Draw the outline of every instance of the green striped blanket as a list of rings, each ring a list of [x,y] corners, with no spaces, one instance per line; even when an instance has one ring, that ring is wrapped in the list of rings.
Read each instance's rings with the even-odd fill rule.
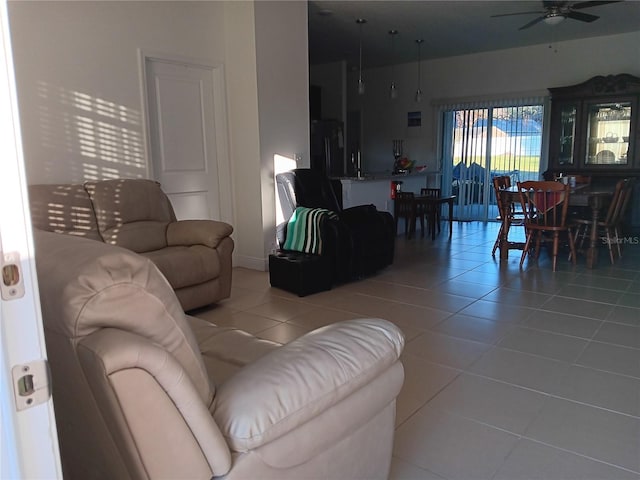
[[[335,219],[339,218],[335,212],[325,209],[315,208],[297,207],[289,221],[287,227],[287,233],[283,248],[285,250],[291,250],[314,254],[322,254],[323,242],[321,234],[321,222],[326,218]]]

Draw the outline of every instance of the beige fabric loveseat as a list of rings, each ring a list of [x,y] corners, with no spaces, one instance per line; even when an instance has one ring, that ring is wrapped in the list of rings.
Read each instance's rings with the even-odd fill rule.
[[[153,261],[171,284],[184,310],[189,310],[216,302],[230,296],[232,269],[232,255],[234,243],[230,236],[233,230],[232,226],[224,222],[208,220],[189,220],[177,221],[171,203],[156,181],[142,179],[118,179],[76,184],[45,184],[29,186],[30,206],[34,227],[42,230],[79,236],[120,246],[145,256]]]
[[[65,479],[208,479],[215,478],[238,479],[380,479],[388,477],[392,450],[396,398],[403,383],[403,368],[399,358],[405,341],[397,327],[382,319],[362,319],[337,323],[312,332],[282,347],[235,329],[220,328],[204,320],[185,315],[169,285],[150,260],[119,247],[66,235],[36,231],[36,261],[48,356],[52,371],[53,397]]]

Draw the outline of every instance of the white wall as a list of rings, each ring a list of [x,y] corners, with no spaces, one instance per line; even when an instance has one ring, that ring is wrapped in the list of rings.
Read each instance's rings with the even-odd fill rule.
[[[370,172],[389,170],[393,164],[391,152],[393,138],[403,138],[408,155],[419,164],[427,164],[430,168],[437,167],[436,148],[436,117],[431,103],[437,99],[501,95],[507,93],[532,92],[546,93],[546,88],[570,85],[585,81],[594,76],[623,73],[640,76],[640,32],[564,42],[460,56],[422,62],[422,87],[424,98],[420,104],[415,103],[414,96],[417,85],[417,66],[415,62],[396,66],[394,72],[400,93],[394,102],[388,98],[388,88],[391,80],[389,67],[363,71],[363,77],[367,86],[365,95],[360,98],[355,91],[355,76],[350,75],[348,95],[350,109],[362,108],[362,117],[364,136],[363,161],[366,170]],[[406,127],[407,111],[422,111],[422,129],[410,129]]]
[[[261,180],[260,175],[261,166],[258,103],[254,6],[253,2],[229,2],[225,9],[225,25],[229,27],[225,37],[225,50],[227,85],[229,104],[229,134],[232,147],[231,158],[231,167],[233,172],[235,217],[233,238],[235,242],[234,265],[247,266],[263,263],[262,259],[264,248],[262,238]]]
[[[138,48],[169,54],[200,58],[216,63],[224,62],[224,41],[223,2],[10,2],[9,10],[28,178],[30,183],[81,182],[87,179],[119,176],[130,177],[146,177],[147,171],[138,65]]]
[[[274,169],[274,159],[276,155],[291,158],[299,157],[299,167],[308,166],[310,157],[308,49],[307,16],[307,2],[273,1],[255,3],[256,19],[256,42],[258,81],[261,175],[263,188],[261,197],[264,258],[268,256],[270,250],[275,247],[276,229],[276,211]],[[263,268],[268,269],[265,261]]]

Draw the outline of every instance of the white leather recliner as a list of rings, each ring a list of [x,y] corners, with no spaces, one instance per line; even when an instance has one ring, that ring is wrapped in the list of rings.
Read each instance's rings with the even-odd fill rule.
[[[286,345],[261,340],[239,330],[218,327],[206,321],[185,315],[169,283],[149,259],[115,246],[67,235],[36,231],[36,260],[48,355],[52,370],[53,397],[65,479],[228,479],[387,478],[389,471],[394,433],[395,401],[403,382],[403,366],[398,360],[404,344],[403,335],[393,324],[381,319],[361,319],[333,324],[310,333]]]

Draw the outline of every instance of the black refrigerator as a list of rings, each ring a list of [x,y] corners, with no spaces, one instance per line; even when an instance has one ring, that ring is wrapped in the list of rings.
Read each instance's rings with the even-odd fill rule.
[[[344,142],[344,131],[343,122],[336,120],[312,120],[311,127],[310,164],[311,168],[317,170],[330,177],[343,177],[348,175],[344,153],[345,149]]]

